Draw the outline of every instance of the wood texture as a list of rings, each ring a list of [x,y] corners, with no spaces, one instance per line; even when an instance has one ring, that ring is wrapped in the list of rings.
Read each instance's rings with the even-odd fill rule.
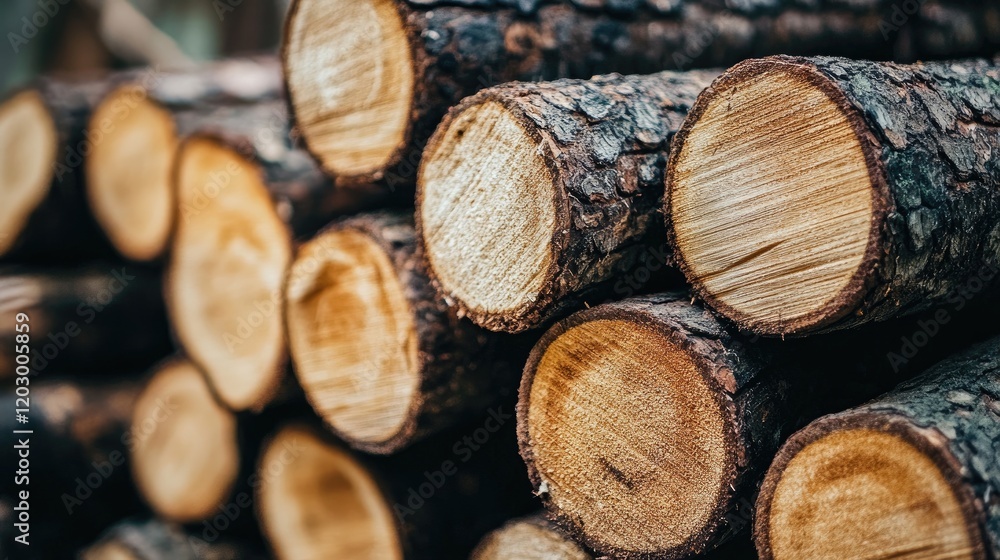
[[[80,553],[81,560],[205,560],[262,560],[267,557],[257,545],[225,539],[219,541],[203,539],[185,531],[179,526],[155,519],[134,518],[122,521],[105,532],[98,541],[90,545]]]
[[[374,453],[392,453],[420,439],[457,424],[514,394],[528,340],[489,333],[460,318],[434,291],[418,253],[412,216],[402,213],[382,212],[360,215],[333,223],[301,247],[287,280],[285,314],[297,378],[313,408],[337,434],[355,448]],[[386,432],[371,435],[370,428],[385,415],[395,418]],[[406,380],[390,382],[400,376]]]
[[[879,554],[879,546],[889,544],[891,549],[903,550],[909,556],[991,558],[1000,553],[1000,507],[995,498],[1000,487],[1000,449],[997,444],[1000,439],[1000,376],[996,373],[1000,367],[1000,340],[993,339],[936,364],[919,377],[905,383],[883,396],[860,407],[821,418],[794,435],[782,448],[767,474],[760,496],[755,524],[755,539],[762,558],[776,558],[769,532],[780,530],[771,526],[774,492],[790,462],[811,445],[839,435],[849,436],[853,433],[870,432],[894,436],[908,443],[938,469],[958,502],[968,543],[961,548],[949,548],[939,534],[910,535],[906,541],[885,543],[883,538],[873,537],[868,541],[861,535],[875,527],[892,527],[885,519],[872,520],[871,524],[854,524],[855,517],[873,507],[842,509],[851,497],[842,495],[825,504],[825,514],[846,533],[842,536],[858,544],[857,553]],[[865,464],[854,462],[843,456],[842,476],[851,477],[851,469],[865,469]],[[805,542],[814,534],[810,527],[815,521],[803,517],[800,535]],[[908,550],[918,538],[928,539],[922,551]],[[938,529],[946,522],[944,511],[933,511]],[[812,549],[821,552],[826,546],[821,542],[813,542]],[[886,515],[909,515],[903,507]],[[906,473],[897,473],[896,480],[907,481]],[[920,490],[901,487],[899,492]],[[796,528],[780,527],[785,533]],[[919,467],[915,462],[906,469]],[[837,468],[836,457],[831,468]]]
[[[186,71],[165,71],[152,68],[142,72],[133,72],[116,78],[117,85],[101,97],[87,123],[87,134],[92,138],[100,139],[86,155],[85,169],[87,198],[98,222],[116,249],[129,259],[152,262],[163,255],[173,223],[173,212],[176,206],[171,179],[172,166],[177,146],[186,135],[225,120],[257,103],[280,100],[283,93],[280,65],[276,58],[261,57],[228,60],[202,65]]]
[[[1000,69],[995,62],[928,63],[909,66],[838,59],[777,57],[741,63],[726,73],[699,99],[674,144],[667,178],[669,233],[676,246],[678,262],[700,297],[742,326],[766,334],[791,334],[838,329],[891,318],[946,303],[971,283],[981,284],[994,278],[997,265],[997,220],[999,204],[995,154],[1000,147],[997,104],[991,102],[1000,90]],[[792,317],[745,310],[747,305],[727,303],[735,296],[752,302],[755,286],[736,281],[723,296],[706,287],[712,272],[694,272],[699,265],[688,256],[688,247],[678,236],[693,220],[681,217],[682,207],[676,203],[683,187],[680,168],[701,165],[703,173],[713,173],[708,163],[683,160],[684,149],[697,132],[701,115],[717,96],[726,95],[754,81],[777,75],[799,80],[826,93],[846,117],[857,138],[871,184],[870,234],[851,277],[839,290],[827,291],[824,304]],[[762,248],[755,245],[746,224],[726,217],[739,197],[699,209],[717,222],[715,231],[732,231],[733,241],[746,234],[743,252],[720,264],[718,274],[736,274],[753,259],[772,258],[765,254],[787,240],[780,225],[776,242]],[[797,263],[776,264],[793,272],[786,273],[790,291],[810,291],[811,282],[796,279],[802,270],[819,265],[815,256]],[[813,229],[819,236],[837,225],[839,217],[832,217],[828,226],[819,217]],[[707,200],[721,183],[706,183],[698,197]],[[781,215],[777,216],[790,222],[804,218]],[[773,277],[782,282],[786,272],[777,271]],[[695,240],[700,230],[687,232]]]
[[[543,325],[547,320],[583,306],[584,301],[598,301],[623,288],[621,277],[644,267],[646,274],[665,267],[669,251],[663,240],[661,210],[667,149],[696,97],[718,73],[711,70],[636,76],[607,75],[588,80],[565,80],[543,83],[514,83],[484,90],[452,109],[428,144],[418,180],[417,213],[422,242],[433,273],[445,296],[476,323],[492,330],[517,332]],[[543,228],[534,235],[548,244],[537,249],[547,253],[540,263],[528,256],[536,249],[504,242],[511,236],[533,237],[517,228],[522,224],[526,228]],[[537,162],[541,193],[522,192],[524,165],[507,160],[516,157]],[[518,125],[502,128],[480,111],[495,106]],[[511,287],[519,276],[532,278],[519,293]],[[513,192],[508,195],[501,185],[509,183]],[[549,213],[538,209],[541,205],[552,205]],[[501,301],[496,294],[509,291]]]
[[[0,378],[14,377],[15,362],[17,313],[28,315],[30,366],[34,373],[56,373],[108,377],[112,374],[143,370],[168,354],[172,349],[162,297],[162,283],[159,275],[133,265],[108,264],[77,268],[3,267],[0,280],[0,342]]]
[[[564,534],[541,513],[509,521],[486,536],[472,553],[470,560],[498,560],[510,558],[517,558],[523,560],[592,560],[592,556],[580,545]]]
[[[903,323],[876,333],[844,333],[796,341],[747,338],[690,301],[686,294],[670,293],[629,299],[579,312],[553,326],[536,345],[525,368],[518,406],[519,445],[535,490],[561,527],[601,554],[624,558],[681,558],[711,550],[749,527],[753,501],[768,464],[784,438],[811,418],[855,405],[881,393],[909,374],[967,341],[984,335],[973,320],[938,339],[903,368],[894,368],[886,355],[913,326]]]
[[[259,470],[266,483],[259,487],[256,503],[264,534],[277,558],[301,558],[311,554],[326,557],[342,555],[349,546],[351,555],[375,554],[378,549],[384,558],[426,559],[467,557],[480,537],[506,519],[531,511],[530,492],[519,473],[520,462],[513,452],[512,417],[504,423],[493,422],[487,411],[478,419],[456,430],[448,431],[390,457],[351,455],[317,428],[294,424],[281,429],[264,449]],[[318,477],[332,481],[317,495],[317,487],[309,482]],[[390,533],[375,540],[365,537],[384,530]],[[356,506],[359,496],[369,500],[363,507]],[[497,409],[503,415],[511,413],[508,409]],[[280,471],[275,465],[286,464]]]
[[[727,65],[749,57],[781,53],[798,54],[823,54],[888,59],[895,54],[917,56],[992,52],[1000,41],[1000,32],[987,16],[996,10],[974,4],[947,7],[958,15],[940,15],[926,26],[924,16],[904,16],[910,25],[903,34],[880,27],[891,13],[892,1],[878,1],[805,7],[796,2],[741,3],[725,11],[712,2],[556,2],[485,0],[461,1],[415,0],[394,2],[409,45],[409,53],[391,53],[391,58],[410,58],[413,76],[411,109],[400,125],[405,131],[399,146],[388,151],[387,163],[365,172],[341,173],[329,162],[336,154],[324,153],[318,146],[327,139],[314,135],[308,125],[301,127],[308,146],[329,171],[339,174],[339,184],[379,185],[384,193],[409,190],[425,142],[448,107],[481,88],[513,80],[548,80],[566,77],[584,78],[613,71],[636,73]],[[303,56],[298,51],[302,22],[296,20],[313,9],[303,0],[292,5],[286,30],[283,56],[286,72],[294,83],[299,72],[316,88],[334,88],[339,78],[322,74],[324,56],[337,65],[346,57],[366,57],[382,45],[369,43],[371,37],[389,30],[377,27],[364,37],[328,46],[328,50]],[[295,107],[303,96],[291,87],[291,102]],[[952,31],[961,31],[968,41],[954,41]],[[318,108],[322,112],[337,112],[336,106]],[[344,69],[357,69],[355,65],[344,63]]]

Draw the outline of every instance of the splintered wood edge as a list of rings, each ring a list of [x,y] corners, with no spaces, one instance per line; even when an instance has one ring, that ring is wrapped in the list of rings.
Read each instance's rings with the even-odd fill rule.
[[[592,556],[570,537],[560,532],[555,528],[532,518],[513,520],[484,537],[470,557],[471,560],[592,560]]]
[[[303,558],[337,558],[360,557],[382,560],[403,560],[403,548],[395,515],[376,481],[367,470],[350,455],[310,428],[293,424],[281,429],[263,448],[258,468],[261,483],[257,488],[256,506],[262,530],[278,560],[297,560]]]
[[[172,227],[175,205],[171,174],[172,166],[179,141],[172,116],[169,111],[147,97],[141,87],[132,84],[117,87],[98,104],[88,124],[91,138],[101,137],[87,156],[86,175],[86,190],[89,203],[96,219],[117,250],[130,259],[144,261],[155,259],[164,253]]]
[[[947,449],[947,440],[932,428],[919,427],[907,418],[892,413],[848,412],[819,419],[791,437],[780,450],[766,475],[757,501],[754,525],[754,541],[762,560],[808,558],[835,560],[844,557],[986,559],[980,522],[982,515],[968,486],[963,482],[962,467]]]
[[[166,299],[169,318],[179,340],[189,356],[205,373],[220,400],[234,410],[259,410],[273,398],[282,383],[286,357],[281,306],[284,279],[292,257],[292,233],[278,214],[257,164],[216,136],[196,133],[181,144],[175,164],[176,220],[170,261],[166,276]]]
[[[17,241],[34,211],[47,197],[54,179],[53,169],[58,157],[59,137],[56,125],[41,94],[33,90],[25,90],[0,103],[0,189],[0,255],[7,253]]]
[[[286,319],[290,353],[296,374],[313,409],[345,440],[373,452],[388,452],[396,449],[412,436],[422,401],[419,397],[421,375],[415,319],[404,288],[389,254],[372,236],[358,229],[334,226],[313,238],[301,247],[290,269],[286,286]]]
[[[599,306],[573,315],[552,327],[532,350],[522,377],[517,408],[518,443],[532,484],[557,524],[590,548],[615,558],[679,558],[705,551],[705,544],[720,525],[737,479],[737,421],[730,402],[699,357],[687,351],[680,335],[665,323],[644,313],[622,310],[612,306]],[[632,369],[622,375],[635,386],[610,388],[612,370],[597,372],[594,368],[602,357],[596,354],[597,341],[589,331],[610,330],[607,340],[618,354],[646,336],[648,343],[630,352],[624,363]],[[575,395],[552,399],[548,394],[556,383],[540,384],[539,380],[552,363],[562,384],[580,380],[585,372],[568,370],[559,360],[574,361],[593,370],[593,381],[606,391],[578,390]],[[650,469],[636,470],[638,456],[625,457],[632,446],[624,445],[627,437],[646,437],[641,450],[657,450]],[[586,395],[602,396],[606,402],[570,405],[547,415],[537,403],[581,398]],[[699,461],[691,461],[689,449],[664,444],[670,441],[689,446],[697,420],[703,424]],[[671,367],[655,368],[650,363],[658,354],[666,359],[668,349],[676,367],[674,376],[666,375]],[[604,426],[594,426],[577,415],[586,409],[607,420]],[[590,465],[546,464],[554,457],[556,462],[586,458],[581,449],[590,452]],[[534,427],[542,420],[559,423],[549,438]],[[586,495],[574,496],[573,484],[564,484],[566,478],[578,477],[577,486],[590,489]],[[600,428],[621,431],[603,442],[594,439]],[[634,524],[620,523],[622,516],[636,505]],[[687,420],[679,413],[668,417],[665,413],[687,403]],[[611,417],[616,405],[627,405],[622,418]],[[649,414],[637,414],[639,399],[645,399]],[[616,512],[589,510],[597,503]],[[570,444],[575,433],[583,444],[573,448]],[[689,402],[667,400],[677,394]],[[679,508],[685,498],[691,507]],[[657,465],[673,465],[656,472]],[[654,428],[673,431],[653,433]],[[673,531],[655,530],[673,526]]]
[[[415,64],[409,34],[401,9],[394,0],[296,0],[288,12],[282,57],[290,103],[307,148],[331,174],[342,176],[355,176],[376,173],[400,160],[412,132],[411,114],[415,94],[418,71]]]
[[[519,332],[535,326],[553,299],[551,284],[568,234],[569,208],[565,193],[556,187],[557,173],[550,148],[535,125],[516,108],[482,94],[452,110],[430,140],[419,169],[417,183],[417,233],[433,277],[443,293],[478,325],[496,331]]]
[[[154,375],[137,400],[130,428],[130,460],[133,476],[141,495],[157,514],[172,521],[183,523],[201,521],[216,512],[216,508],[228,498],[241,468],[236,416],[216,401],[201,372],[189,361],[178,359],[166,363]]]
[[[729,70],[699,97],[672,145],[667,174],[665,205],[670,239],[679,265],[700,297],[740,325],[765,334],[789,334],[818,330],[853,312],[866,295],[877,264],[889,197],[877,139],[835,83],[806,62],[794,63],[786,59],[771,58],[743,62]]]

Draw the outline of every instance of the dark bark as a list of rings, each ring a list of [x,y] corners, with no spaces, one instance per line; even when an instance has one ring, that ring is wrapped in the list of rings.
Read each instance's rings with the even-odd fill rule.
[[[749,528],[753,502],[767,468],[782,442],[796,429],[819,416],[854,406],[882,393],[900,381],[971,340],[981,340],[990,330],[981,321],[993,313],[993,308],[967,310],[956,318],[951,330],[937,330],[938,338],[904,363],[894,362],[889,353],[898,351],[901,336],[910,338],[916,325],[908,321],[890,324],[877,333],[838,333],[827,336],[785,341],[747,336],[692,302],[686,293],[667,293],[627,299],[578,312],[553,326],[535,346],[526,365],[517,409],[519,446],[534,488],[559,525],[599,553],[625,558],[680,558],[713,550]],[[585,322],[616,318],[648,325],[665,333],[692,356],[723,408],[728,431],[729,464],[725,465],[727,484],[713,514],[700,532],[679,548],[645,556],[607,546],[575,521],[573,512],[558,510],[540,488],[543,480],[535,464],[527,423],[531,386],[540,361],[549,345],[566,331]],[[607,412],[594,410],[596,416]]]
[[[503,405],[480,411],[477,417],[463,425],[442,433],[391,456],[353,455],[376,482],[386,505],[392,511],[405,560],[435,560],[443,558],[466,558],[483,535],[507,519],[528,513],[534,508],[530,488],[524,481],[522,465],[515,451],[512,406]],[[334,447],[342,445],[317,426],[308,430]],[[440,474],[444,482],[436,485],[432,480]],[[437,487],[430,497],[426,497],[428,487]],[[270,538],[266,524],[261,525],[266,538]]]
[[[7,267],[3,272],[0,287],[0,378],[13,377],[16,365],[14,352],[17,341],[16,316],[21,312],[28,316],[28,344],[32,374],[54,372],[65,374],[99,374],[105,377],[110,373],[123,373],[143,370],[168,354],[172,349],[162,297],[162,284],[160,276],[136,266],[108,265],[73,270]]]
[[[766,477],[760,495],[754,530],[755,539],[762,558],[771,558],[767,522],[771,499],[780,475],[793,457],[807,445],[825,435],[844,429],[871,429],[899,435],[925,453],[945,475],[960,500],[970,531],[983,537],[977,554],[992,558],[1000,555],[1000,440],[1000,339],[992,339],[933,366],[919,377],[906,382],[885,395],[860,407],[821,418],[794,435],[781,449]]]
[[[995,25],[947,25],[939,22],[939,29],[957,29],[972,35],[959,45],[929,32],[907,33],[884,31],[881,25],[891,14],[892,0],[804,5],[793,1],[747,1],[725,10],[722,2],[651,0],[538,1],[533,0],[399,0],[398,7],[407,29],[417,81],[406,138],[387,164],[372,173],[338,177],[338,186],[358,185],[379,190],[384,195],[410,190],[424,145],[448,107],[480,89],[513,80],[532,81],[587,77],[610,72],[639,73],[730,65],[749,57],[783,53],[805,55],[823,54],[887,60],[901,54],[920,57],[927,51],[940,56],[957,54],[948,49],[956,48],[963,54],[993,52],[1000,43],[1000,32]],[[980,23],[991,9],[971,4],[951,8]],[[297,63],[285,52],[285,69]],[[911,26],[923,21],[920,16],[908,16]],[[288,20],[295,19],[297,9],[293,4]]]
[[[138,511],[141,507],[128,471],[127,453],[134,440],[129,430],[134,402],[140,389],[140,382],[122,380],[83,383],[55,378],[29,377],[29,422],[22,424],[15,421],[14,408],[25,408],[12,391],[2,397],[2,405],[9,411],[0,426],[11,467],[18,467],[14,446],[27,437],[30,446],[27,485],[16,485],[13,469],[0,488],[0,496],[17,504],[20,500],[20,492],[27,489],[31,531],[30,548],[7,541],[12,557],[36,558],[46,550],[66,550],[89,542],[108,526],[124,516]],[[59,542],[46,542],[50,527],[56,530]],[[33,430],[32,434],[15,434],[13,430]]]
[[[220,540],[206,540],[186,532],[181,527],[155,519],[132,519],[123,521],[110,528],[99,540],[81,552],[79,560],[99,560],[112,556],[116,558],[130,558],[134,560],[264,560],[266,556],[260,547],[229,539]]]
[[[548,320],[583,306],[584,300],[597,301],[613,293],[622,298],[636,289],[623,280],[642,268],[649,274],[664,268],[669,257],[660,212],[668,147],[699,93],[718,75],[719,71],[694,71],[686,73],[667,72],[646,76],[624,76],[613,74],[586,81],[566,80],[543,83],[512,83],[485,90],[454,107],[430,141],[427,153],[435,151],[445,130],[461,112],[486,102],[498,102],[515,115],[541,150],[555,182],[558,221],[553,234],[554,255],[542,289],[535,298],[512,311],[485,312],[469,308],[453,294],[447,294],[471,320],[492,330],[516,332],[540,326]],[[418,206],[424,185],[418,181]],[[645,289],[658,287],[656,281]]]
[[[382,212],[353,217],[331,225],[330,230],[356,230],[366,235],[382,249],[392,262],[410,308],[416,333],[420,382],[405,424],[392,438],[380,443],[366,443],[338,430],[332,430],[355,448],[371,453],[385,454],[394,453],[420,439],[453,426],[514,394],[519,379],[521,366],[530,346],[528,339],[487,332],[458,315],[432,288],[424,261],[419,257],[413,219],[409,214]]]
[[[33,91],[40,96],[53,122],[56,132],[55,160],[50,162],[52,172],[48,194],[31,212],[22,230],[0,232],[15,239],[2,257],[5,261],[26,262],[81,262],[87,259],[109,257],[115,253],[88,211],[83,189],[83,174],[84,156],[96,140],[84,135],[87,119],[100,98],[113,84],[111,77],[72,81],[52,78],[41,78],[24,91]]]
[[[700,297],[742,326],[767,334],[794,334],[808,331],[841,329],[873,321],[880,321],[952,302],[975,282],[977,292],[994,278],[1000,263],[1000,161],[1000,104],[995,103],[1000,89],[1000,63],[981,60],[947,63],[930,63],[907,66],[832,58],[775,57],[741,63],[722,75],[696,104],[673,145],[671,161],[678,156],[682,143],[714,92],[772,67],[795,72],[824,90],[848,113],[862,146],[874,187],[872,225],[875,240],[869,242],[863,263],[850,283],[821,310],[793,320],[763,324],[732,309],[707,292],[680,254],[678,262]]]

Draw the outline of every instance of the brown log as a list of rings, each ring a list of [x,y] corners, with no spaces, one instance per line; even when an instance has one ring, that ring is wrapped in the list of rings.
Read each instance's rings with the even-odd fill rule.
[[[301,247],[289,273],[285,294],[287,330],[294,369],[308,401],[330,428],[353,447],[372,453],[392,453],[424,437],[460,423],[471,413],[476,414],[516,392],[521,367],[528,351],[526,340],[489,333],[458,317],[432,288],[422,261],[418,256],[412,217],[408,214],[383,212],[361,215],[334,223]]]
[[[28,546],[5,539],[3,546],[12,558],[68,557],[68,552],[91,541],[102,531],[122,517],[138,512],[140,504],[128,473],[127,453],[132,437],[128,429],[135,401],[141,386],[139,379],[79,382],[47,372],[37,377],[19,377],[16,386],[29,388],[28,397],[19,397],[12,389],[3,395],[0,403],[9,414],[5,414],[0,425],[3,445],[8,451],[10,472],[0,485],[0,497],[14,509],[12,514],[20,522],[27,521]],[[15,422],[15,408],[27,408],[28,423]],[[16,537],[25,532],[4,523],[4,537],[11,530]],[[31,430],[27,435],[16,430]],[[20,456],[26,449],[27,457]]]
[[[979,291],[995,277],[1000,261],[1000,158],[1000,106],[991,101],[1000,87],[1000,63],[979,60],[906,66],[839,59],[778,57],[744,62],[727,71],[698,100],[673,145],[668,169],[666,207],[669,233],[679,264],[701,298],[744,328],[773,336],[839,329],[890,318],[950,302],[968,288]]]
[[[542,325],[548,320],[618,292],[619,297],[627,296],[622,279],[642,268],[646,273],[664,268],[669,252],[663,240],[661,209],[667,149],[693,102],[719,71],[694,71],[635,76],[608,75],[588,80],[565,80],[543,83],[514,83],[485,90],[454,107],[429,142],[418,177],[417,213],[422,245],[435,279],[446,298],[480,326],[515,333]]]
[[[794,435],[780,450],[766,477],[760,494],[754,528],[756,545],[763,559],[868,557],[988,559],[1000,556],[1000,381],[1000,339],[993,339],[937,364],[920,377],[863,406],[821,418]]]
[[[469,560],[504,560],[514,558],[525,560],[594,560],[592,556],[583,547],[561,531],[541,513],[530,516],[512,520],[487,535],[472,553]]]
[[[858,404],[878,394],[943,353],[983,334],[978,321],[956,319],[949,333],[938,331],[933,351],[928,345],[901,369],[886,354],[898,348],[900,334],[912,334],[913,324],[900,324],[876,333],[847,333],[789,341],[744,337],[681,293],[667,293],[601,305],[572,315],[549,330],[533,350],[524,371],[518,406],[519,445],[535,490],[559,525],[600,554],[618,558],[681,558],[709,551],[749,528],[753,500],[765,471],[783,439],[811,419]]]
[[[530,511],[532,500],[513,446],[511,410],[493,409],[463,428],[443,433],[389,457],[352,455],[320,429],[294,424],[279,430],[262,451],[259,469],[261,481],[255,501],[262,529],[275,556],[280,559],[359,557],[431,560],[443,558],[466,558],[478,540],[504,520]]]
[[[98,223],[117,250],[132,261],[151,261],[160,257],[166,249],[176,207],[171,180],[171,170],[177,147],[184,136],[256,103],[280,99],[284,90],[277,58],[231,59],[204,65],[185,71],[161,71],[153,69],[130,78],[120,76],[118,85],[101,98],[87,124],[87,135],[95,143],[86,155],[86,191],[87,199]]]
[[[159,275],[132,265],[106,264],[80,269],[29,268],[8,266],[0,270],[0,379],[13,377],[16,365],[15,354],[25,342],[30,356],[29,366],[34,373],[99,374],[105,377],[110,374],[142,371],[168,354],[171,346],[162,297],[162,283]],[[18,332],[19,324],[27,324],[28,333]],[[27,316],[26,322],[16,320],[21,313]]]
[[[179,526],[153,518],[153,519],[131,519],[120,522],[111,528],[97,541],[81,552],[79,556],[80,560],[263,560],[267,557],[256,544],[237,541],[230,539],[220,541],[206,540],[186,532]]]
[[[281,303],[284,276],[292,258],[294,237],[313,234],[333,217],[356,209],[357,199],[336,190],[307,154],[293,145],[283,104],[277,102],[233,112],[228,120],[214,122],[211,129],[193,134],[179,148],[175,171],[178,211],[166,286],[168,313],[177,337],[187,354],[207,375],[219,399],[235,410],[260,409],[281,393],[288,359],[282,334]]]
[[[106,78],[67,80],[46,78],[37,80],[33,85],[14,93],[0,104],[0,152],[3,187],[0,202],[0,256],[6,260],[29,261],[78,260],[114,254],[87,210],[83,190],[82,160],[95,141],[84,135],[84,126],[95,103],[113,83]]]
[[[794,1],[730,3],[731,10],[709,1],[639,1],[379,0],[298,0],[292,4],[287,22],[282,56],[297,123],[311,152],[344,188],[359,185],[397,194],[410,191],[423,146],[448,107],[480,89],[513,80],[530,81],[588,77],[609,72],[637,73],[730,65],[748,57],[775,54],[822,54],[888,59],[896,55],[925,56],[924,40],[933,39],[934,54],[956,54],[950,48],[992,53],[1000,43],[998,25],[984,25],[998,9],[976,3],[955,4],[953,9],[967,18],[944,18],[926,32],[922,14],[902,14],[907,24],[902,30],[891,23],[893,0],[805,5]],[[942,30],[962,31],[963,41],[941,41]]]

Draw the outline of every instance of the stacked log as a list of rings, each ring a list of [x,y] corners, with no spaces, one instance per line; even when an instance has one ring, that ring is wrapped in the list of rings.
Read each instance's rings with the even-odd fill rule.
[[[894,5],[889,1],[820,4],[808,9],[798,2],[743,2],[722,10],[713,2],[508,1],[504,0],[377,0],[330,2],[319,0],[298,0],[292,4],[287,22],[282,54],[291,102],[306,145],[326,170],[338,178],[338,185],[346,189],[376,189],[386,196],[410,190],[425,142],[449,107],[482,88],[514,80],[530,81],[588,77],[608,72],[647,73],[661,70],[728,65],[749,57],[783,53],[808,55],[817,53],[883,59],[892,57],[992,53],[1000,43],[1000,26],[993,22],[998,10],[975,3],[921,8],[921,15],[902,14],[914,28],[901,31],[887,17]],[[935,25],[925,23],[924,11],[936,14]],[[953,30],[966,40],[954,45]]]
[[[593,558],[583,547],[564,534],[541,513],[509,521],[483,538],[470,557],[471,560],[500,560],[514,558],[525,560],[592,560]]]
[[[673,145],[667,175],[666,215],[677,262],[700,298],[744,328],[770,335],[798,334],[845,328],[949,303],[968,283],[982,290],[1000,267],[1000,182],[995,154],[1000,150],[1000,106],[991,101],[1000,82],[1000,62],[972,61],[905,66],[830,58],[775,58],[743,62],[724,73],[698,100]]]
[[[996,498],[1000,485],[1000,340],[994,339],[937,364],[920,377],[863,406],[821,418],[794,435],[779,451],[766,477],[759,499],[753,535],[762,559],[787,558],[840,558],[851,556],[994,558],[1000,553],[1000,505]]]
[[[171,173],[177,147],[183,138],[194,131],[228,119],[232,113],[248,109],[254,104],[280,99],[283,88],[278,60],[273,58],[231,60],[196,67],[187,71],[159,71],[118,77],[116,86],[102,96],[86,124],[85,134],[95,143],[86,155],[85,176],[86,196],[97,222],[118,252],[130,260],[152,261],[160,258],[166,249],[174,223],[175,204]]]
[[[527,349],[523,340],[497,336],[479,329],[450,309],[444,298],[435,294],[419,256],[412,216],[402,213],[384,212],[360,215],[334,223],[301,246],[290,269],[285,296],[289,348],[299,383],[312,407],[341,438],[357,449],[382,454],[394,452],[420,439],[450,427],[512,396]]]

